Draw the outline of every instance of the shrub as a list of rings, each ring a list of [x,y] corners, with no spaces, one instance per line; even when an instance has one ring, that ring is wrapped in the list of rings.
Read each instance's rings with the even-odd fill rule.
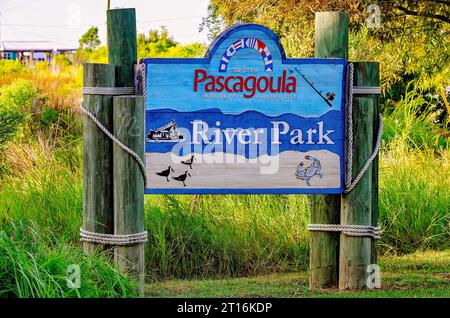
[[[37,90],[35,89],[30,81],[23,79],[17,79],[9,85],[3,86],[0,90],[0,109],[7,109],[19,111],[25,113],[31,113],[33,101],[37,94]]]
[[[0,149],[10,140],[15,137],[18,130],[20,124],[23,122],[24,118],[20,112],[12,110],[8,111],[9,110],[0,110]]]
[[[18,61],[16,60],[0,60],[0,76],[3,76],[7,75],[24,73],[27,71],[26,70],[25,66]]]
[[[41,113],[41,122],[44,126],[44,127],[48,128],[54,123],[58,116],[58,112],[51,108],[46,106],[47,107],[44,107]]]

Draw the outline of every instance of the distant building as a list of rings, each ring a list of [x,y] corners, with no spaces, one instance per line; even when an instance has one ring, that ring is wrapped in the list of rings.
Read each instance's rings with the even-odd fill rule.
[[[61,54],[74,53],[76,50],[76,48],[66,46],[56,43],[49,41],[0,41],[0,59],[19,60],[24,62],[37,61],[44,61],[51,62],[54,55]]]

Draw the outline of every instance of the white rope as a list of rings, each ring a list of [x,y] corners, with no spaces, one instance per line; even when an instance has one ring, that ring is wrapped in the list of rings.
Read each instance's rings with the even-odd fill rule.
[[[308,224],[307,229],[310,231],[316,231],[337,232],[341,232],[347,236],[358,237],[368,237],[377,240],[381,238],[380,236],[381,232],[381,228],[365,225],[350,225],[328,224]]]
[[[83,87],[83,94],[86,95],[108,95],[112,96],[125,95],[134,95],[135,93],[135,88],[133,87]]]
[[[353,91],[354,71],[354,67],[353,63],[349,63],[349,77],[348,81],[349,87],[348,95],[347,122],[348,122],[347,129],[347,162],[346,185],[346,189],[348,188],[351,182],[352,178],[352,168],[353,164],[352,160],[353,148],[353,119],[352,115],[353,107]]]
[[[111,133],[108,130],[95,116],[95,115],[82,105],[81,104],[81,109],[99,128],[115,143],[135,159],[139,166],[144,180],[144,188],[146,188],[147,183],[147,179],[145,170],[145,166],[139,155],[127,146],[121,141]]]
[[[133,245],[147,242],[148,233],[146,231],[139,233],[121,235],[123,234],[108,234],[91,232],[80,227],[80,241],[107,245],[122,246]],[[135,159],[139,166],[143,176],[144,182],[144,187],[146,187],[147,181],[145,170],[145,166],[139,155],[127,146],[120,140],[116,137],[98,120],[94,114],[81,104],[81,110],[115,143]],[[135,87],[83,87],[83,94],[88,95],[107,95],[111,96],[124,95],[130,95],[135,94]]]
[[[141,79],[142,91],[144,98],[146,104],[147,94],[147,78],[146,65],[147,64],[143,63],[141,65]]]
[[[355,87],[353,87],[353,94],[356,95],[364,95],[377,94],[381,94],[381,88],[379,87],[358,86],[357,86]]]
[[[367,160],[363,167],[354,180],[352,180],[353,160],[353,119],[352,115],[353,111],[353,97],[356,93],[353,85],[354,75],[354,68],[353,63],[349,63],[349,94],[347,114],[348,118],[348,127],[347,162],[346,183],[344,193],[346,194],[352,191],[357,184],[368,169],[371,164],[375,158],[378,154],[381,140],[383,125],[382,116],[379,112],[379,125],[377,137],[375,146],[373,151],[371,155]],[[366,91],[365,95],[366,94],[375,94],[374,91],[378,92],[379,88],[374,87],[373,90],[369,87],[363,87],[357,94],[364,94],[360,91]]]
[[[376,141],[374,149],[372,153],[354,180],[352,175],[353,165],[353,96],[360,94],[377,94],[381,93],[380,87],[363,87],[365,86],[354,87],[354,67],[353,63],[349,63],[348,84],[347,124],[347,169],[345,179],[345,188],[344,193],[348,193],[352,191],[369,167],[377,155],[379,151],[383,126],[382,117],[379,113],[379,127]],[[376,240],[380,239],[381,230],[380,228],[366,225],[338,224],[309,224],[306,228],[310,231],[341,232],[347,236],[360,237],[368,237]]]
[[[118,235],[120,234],[107,234],[101,233],[91,232],[80,227],[80,241],[85,242],[97,243],[99,244],[120,246],[133,245],[147,242],[148,233],[145,231],[140,233],[132,234]]]

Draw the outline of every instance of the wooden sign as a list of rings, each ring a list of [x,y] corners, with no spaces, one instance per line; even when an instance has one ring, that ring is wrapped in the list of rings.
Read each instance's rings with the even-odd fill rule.
[[[189,193],[219,194],[240,193],[342,193],[344,185],[344,120],[346,61],[341,59],[287,59],[280,41],[272,31],[260,25],[246,24],[229,28],[213,42],[205,57],[197,59],[149,58],[142,61],[146,66],[146,153],[145,158],[148,182],[145,194],[162,193],[166,194]]]

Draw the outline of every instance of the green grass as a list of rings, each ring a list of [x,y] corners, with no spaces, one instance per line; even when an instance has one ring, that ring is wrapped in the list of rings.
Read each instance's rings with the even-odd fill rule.
[[[197,197],[187,196],[156,196],[147,198],[145,223],[150,235],[150,242],[145,249],[148,267],[152,269],[150,275],[158,277],[193,277],[251,275],[258,273],[271,272],[303,267],[307,264],[308,244],[308,234],[305,229],[308,221],[308,202],[306,196],[201,196]]]
[[[34,231],[34,226],[21,223],[16,225],[11,223],[0,231],[0,282],[0,297],[43,297],[48,298],[59,297],[136,297],[135,286],[126,276],[122,274],[111,264],[106,255],[100,254],[92,256],[86,256],[78,246],[71,244],[63,239],[52,237],[53,241]],[[80,289],[74,289],[67,285],[68,267],[73,264],[78,265],[80,269]]]
[[[354,297],[450,297],[450,250],[438,252],[424,252],[411,254],[406,256],[388,257],[381,258],[379,262],[381,268],[382,288],[378,289],[358,291],[341,291],[332,289],[313,291],[308,290],[308,271],[284,274],[274,274],[255,277],[223,279],[183,280],[172,280],[152,283],[146,285],[146,297],[217,297],[221,298],[230,297]]]
[[[3,180],[0,193],[0,297],[132,297],[136,295],[134,284],[114,267],[106,255],[100,254],[89,256],[85,255],[78,240],[82,208],[81,181],[79,171],[71,174],[68,168],[48,153],[46,146],[42,143],[33,147],[16,147],[13,152],[5,155],[17,155],[15,171],[18,175],[12,174]],[[66,282],[67,267],[72,264],[77,264],[81,270],[81,289],[69,289]]]
[[[436,157],[432,151],[422,151],[406,156],[401,151],[400,147],[385,154],[382,161],[380,175],[380,223],[384,230],[381,244],[384,252],[405,253],[410,253],[417,250],[450,248],[450,154],[448,150]]]

